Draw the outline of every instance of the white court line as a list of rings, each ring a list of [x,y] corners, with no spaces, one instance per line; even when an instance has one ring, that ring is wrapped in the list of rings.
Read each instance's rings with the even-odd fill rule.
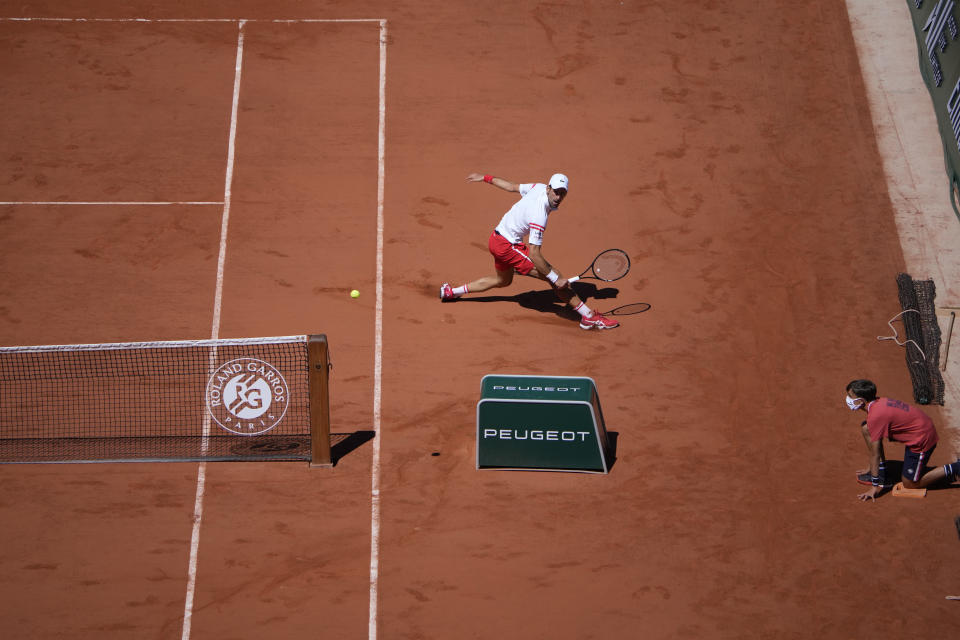
[[[125,204],[129,205],[190,204],[220,204],[224,206],[214,308],[214,317],[211,338],[216,339],[219,333],[224,265],[233,173],[239,89],[241,77],[243,46],[243,27],[246,22],[288,23],[353,23],[378,22],[380,29],[379,54],[378,184],[377,209],[377,253],[373,421],[375,433],[371,476],[371,533],[369,639],[376,640],[377,633],[380,527],[380,460],[382,373],[383,279],[385,160],[385,97],[387,24],[385,19],[364,18],[352,19],[286,19],[264,20],[227,19],[61,18],[0,18],[0,22],[52,22],[75,23],[98,22],[139,23],[239,23],[238,44],[224,202],[139,202],[115,203],[13,202],[0,204],[46,204],[55,205],[78,204]],[[189,640],[195,592],[200,528],[202,521],[206,463],[201,462],[199,466],[191,541],[187,588],[181,640]],[[209,429],[209,417],[205,416],[204,434]]]
[[[187,18],[67,18],[45,17],[0,17],[0,22],[54,22],[69,23],[73,22],[86,23],[95,23],[99,22],[108,23],[249,23],[259,22],[264,23],[356,23],[375,22],[384,23],[381,18],[357,18],[323,19],[310,18],[298,19],[254,19],[232,18],[199,18],[195,19]]]
[[[0,205],[15,206],[24,205],[63,206],[170,206],[181,205],[185,206],[190,205],[223,205],[225,202],[201,201],[0,201]]]
[[[380,468],[381,430],[382,349],[383,291],[384,201],[385,163],[385,102],[387,21],[380,20],[379,54],[378,174],[377,219],[376,293],[374,390],[373,418],[375,435],[373,443],[371,474],[371,538],[369,619],[368,640],[375,640],[377,636],[379,565],[380,529]]]
[[[227,236],[232,195],[232,186],[235,158],[235,147],[239,97],[242,69],[245,21],[239,21],[238,26],[238,39],[232,102],[231,118],[224,192],[224,200],[217,271],[211,339],[218,339],[221,319],[222,295]],[[202,461],[199,465],[188,570],[188,583],[186,592],[181,640],[189,640],[190,636],[197,571],[197,564],[200,530],[202,521],[205,484],[206,463]],[[209,433],[210,423],[209,412],[205,412],[203,432],[205,444]],[[215,358],[215,351],[211,351],[211,363]]]

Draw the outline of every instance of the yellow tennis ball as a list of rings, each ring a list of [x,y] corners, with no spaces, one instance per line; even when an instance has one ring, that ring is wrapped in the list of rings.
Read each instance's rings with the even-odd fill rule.
[[[351,290],[350,294],[351,298],[358,298],[360,294],[360,292],[358,290],[354,289],[355,290]]]

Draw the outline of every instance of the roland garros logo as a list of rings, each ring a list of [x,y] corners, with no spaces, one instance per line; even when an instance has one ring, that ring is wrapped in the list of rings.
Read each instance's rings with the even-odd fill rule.
[[[258,435],[273,429],[282,421],[289,403],[289,388],[283,376],[269,363],[257,359],[244,357],[227,362],[219,367],[209,379],[206,389],[206,403],[211,415],[221,428],[239,435]]]

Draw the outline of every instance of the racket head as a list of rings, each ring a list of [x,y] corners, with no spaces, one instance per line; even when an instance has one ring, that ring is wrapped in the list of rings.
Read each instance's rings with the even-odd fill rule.
[[[619,279],[625,276],[629,272],[631,264],[628,254],[622,250],[618,249],[609,249],[600,253],[593,262],[591,269],[595,277],[600,280],[611,282]]]
[[[648,311],[652,306],[648,303],[640,302],[642,303],[632,303],[615,308],[609,311],[603,312],[603,315],[613,315],[617,316],[624,315],[632,315]]]

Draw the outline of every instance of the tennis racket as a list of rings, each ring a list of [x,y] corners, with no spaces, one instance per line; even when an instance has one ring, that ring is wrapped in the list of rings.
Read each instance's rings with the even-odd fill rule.
[[[610,282],[618,280],[626,275],[630,269],[630,260],[626,252],[619,249],[609,249],[599,253],[590,266],[578,276],[572,276],[566,280],[571,283],[584,278],[590,278]]]
[[[603,312],[602,315],[632,315],[644,312],[650,309],[652,306],[648,303],[632,303],[615,308],[609,311]]]

